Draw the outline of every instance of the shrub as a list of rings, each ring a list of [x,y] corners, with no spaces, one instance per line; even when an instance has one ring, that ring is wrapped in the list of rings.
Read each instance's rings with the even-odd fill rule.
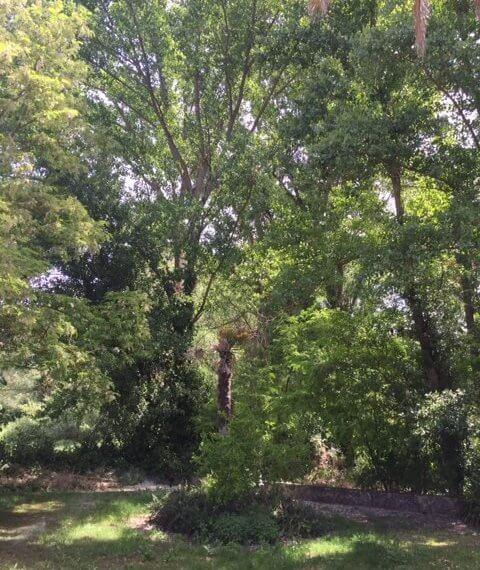
[[[184,488],[156,498],[153,504],[153,513],[151,521],[164,531],[182,534],[192,537],[198,537],[204,532],[205,527],[216,514],[215,504],[210,499],[206,492],[200,489],[188,488]]]
[[[310,506],[303,503],[285,497],[282,501],[277,511],[277,519],[281,529],[282,535],[290,537],[303,538],[312,538],[320,536],[331,530],[331,524]]]
[[[50,468],[75,468],[82,467],[83,457],[83,442],[86,432],[82,432],[70,419],[55,420],[24,415],[5,425],[0,431],[0,449],[8,462],[20,465],[24,467],[41,466],[46,466]]]
[[[288,419],[283,417],[283,410],[272,410],[275,404],[253,388],[246,394],[242,394],[237,401],[235,417],[230,422],[228,435],[212,434],[204,438],[196,458],[201,476],[209,477],[212,482],[212,489],[219,501],[228,502],[244,495],[248,495],[261,483],[268,484],[286,480],[291,481],[304,477],[311,469],[313,450],[309,429],[305,428],[307,414],[302,415],[288,412]],[[260,381],[267,376],[264,371],[256,373],[249,370],[243,371],[244,376],[237,375],[237,383],[248,385],[253,382],[264,385],[268,383]]]
[[[233,543],[248,544],[271,544],[277,541],[280,536],[280,528],[272,513],[257,511],[253,511],[245,514],[222,514],[212,523],[209,533],[210,538],[223,544]]]
[[[416,433],[419,437],[422,445],[422,451],[432,467],[432,477],[435,482],[435,490],[443,491],[447,489],[460,493],[465,482],[465,445],[467,444],[471,429],[468,417],[468,401],[463,392],[459,390],[455,391],[446,390],[441,393],[428,394],[418,409]]]
[[[170,493],[159,498],[154,503],[151,521],[164,531],[179,533],[193,538],[211,542],[251,544],[273,543],[283,536],[295,538],[314,537],[324,534],[327,525],[322,517],[309,507],[277,493],[262,489],[255,489],[241,499],[219,502],[216,496],[201,488],[184,488]]]
[[[29,465],[35,463],[47,463],[52,461],[54,454],[54,440],[52,431],[48,425],[40,421],[27,416],[23,416],[5,425],[0,432],[0,446],[3,450],[6,459],[14,463],[18,463],[24,465]]]

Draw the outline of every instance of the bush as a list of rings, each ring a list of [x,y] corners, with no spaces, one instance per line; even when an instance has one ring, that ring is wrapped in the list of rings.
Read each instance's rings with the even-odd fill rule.
[[[215,540],[223,544],[233,543],[248,544],[272,544],[280,538],[280,528],[275,518],[271,513],[258,511],[258,512],[253,511],[245,514],[222,514],[212,523],[209,535]]]
[[[228,502],[244,495],[248,495],[261,483],[268,484],[286,480],[291,481],[304,477],[312,468],[313,448],[310,435],[304,424],[306,414],[302,416],[289,412],[287,421],[278,410],[275,422],[265,409],[259,409],[258,401],[263,402],[273,415],[272,404],[265,404],[268,400],[252,389],[248,396],[244,394],[237,402],[235,416],[230,423],[228,435],[212,434],[204,438],[196,458],[201,476],[209,477],[212,482],[212,489],[219,501]],[[248,383],[248,370],[243,377],[237,376],[238,384]],[[264,377],[259,372],[259,379]]]
[[[24,465],[30,465],[34,463],[48,463],[53,460],[55,440],[50,426],[40,421],[27,416],[23,416],[5,425],[0,432],[0,446],[3,450],[5,458],[9,461]]]
[[[207,494],[203,490],[190,488],[185,488],[156,498],[152,507],[153,511],[151,521],[164,531],[182,534],[191,537],[198,537],[204,533],[206,526],[213,517],[217,515],[216,505],[212,502]]]
[[[46,418],[40,418],[24,415],[5,425],[0,431],[0,448],[6,461],[26,467],[45,466],[58,469],[82,467],[84,458],[83,439],[87,433],[81,433],[78,427],[71,421],[65,419],[56,421]]]
[[[314,538],[322,535],[331,530],[331,524],[310,506],[300,502],[289,499],[283,499],[277,512],[277,519],[283,536],[299,538]]]
[[[182,534],[199,540],[225,544],[229,543],[252,544],[273,543],[282,537],[303,538],[319,536],[325,533],[326,527],[325,520],[309,507],[277,493],[261,489],[256,489],[239,499],[221,503],[205,489],[195,488],[185,488],[170,493],[157,499],[153,506],[152,522],[164,531]]]
[[[416,433],[419,437],[422,445],[422,451],[432,467],[432,478],[435,483],[435,490],[442,492],[446,490],[461,494],[465,480],[465,447],[469,439],[471,428],[469,424],[467,399],[462,391],[445,390],[441,393],[428,394],[418,409]]]

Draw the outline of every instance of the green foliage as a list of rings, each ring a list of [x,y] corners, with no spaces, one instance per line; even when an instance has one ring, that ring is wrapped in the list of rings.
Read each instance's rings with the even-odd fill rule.
[[[332,523],[315,508],[300,502],[286,499],[283,499],[276,513],[276,518],[284,536],[303,538],[313,538],[324,535],[330,531],[332,527]]]
[[[157,496],[152,506],[152,521],[161,528],[167,531],[177,533],[183,534],[187,536],[197,536],[205,531],[205,526],[211,521],[215,511],[216,506],[204,490],[197,488],[188,488],[174,491],[161,496]]]
[[[418,410],[417,433],[424,453],[433,469],[431,476],[438,480],[437,487],[441,489],[443,485],[447,490],[452,480],[462,479],[465,468],[465,446],[471,431],[468,419],[468,407],[464,392],[458,391],[445,391],[440,394],[428,394]],[[461,446],[462,463],[457,462],[452,466],[443,464],[442,447],[446,443],[451,446],[451,454],[455,454],[457,446]]]
[[[54,164],[73,172],[78,166],[78,161],[71,153],[71,139],[81,134],[83,128],[80,116],[81,101],[78,90],[82,79],[86,73],[86,66],[78,57],[81,36],[87,33],[85,10],[63,1],[47,2],[40,0],[34,2],[6,0],[0,7],[0,60],[2,64],[0,80],[0,146],[3,150],[0,165],[0,243],[2,250],[1,264],[0,293],[4,298],[24,293],[27,288],[26,280],[48,269],[51,263],[94,246],[102,236],[101,225],[94,224],[78,201],[61,193],[48,182],[48,166]]]
[[[54,439],[49,428],[33,418],[25,416],[17,419],[3,427],[0,433],[0,447],[3,451],[6,460],[16,463],[26,462],[47,464],[52,460],[54,443]]]
[[[252,511],[254,512],[247,514],[224,514],[217,517],[212,526],[211,533],[211,538],[223,544],[235,543],[246,544],[270,544],[276,542],[279,537],[280,530],[273,516],[266,513]]]
[[[227,435],[216,434],[204,436],[197,459],[201,474],[209,477],[212,487],[211,491],[219,501],[229,501],[247,494],[260,483],[273,483],[283,480],[293,480],[305,475],[311,467],[313,449],[307,429],[308,421],[308,411],[304,416],[289,408],[281,398],[275,384],[275,377],[267,370],[258,370],[258,362],[254,361],[247,364],[243,370],[238,370],[237,381],[240,385],[236,392],[236,410]]]
[[[0,149],[0,250],[0,367],[31,371],[31,375],[42,377],[36,382],[34,402],[43,393],[53,397],[62,390],[62,397],[68,408],[66,415],[73,415],[76,405],[79,417],[108,392],[108,382],[96,369],[89,354],[73,346],[71,340],[76,333],[70,319],[44,301],[35,286],[55,264],[95,249],[104,236],[102,222],[93,222],[83,204],[57,185],[51,173],[61,170],[72,175],[82,170],[81,159],[72,152],[76,140],[87,135],[82,116],[83,99],[79,90],[88,70],[79,56],[81,38],[88,34],[86,11],[70,2],[41,0],[13,2],[8,0],[0,4]],[[25,416],[8,423],[2,431],[3,447],[10,460],[24,463],[37,462],[49,463],[53,456],[55,442],[62,439],[50,418],[39,420]],[[84,312],[79,303],[72,302],[67,304],[71,313],[77,307]],[[13,410],[13,416],[19,416],[18,410]]]
[[[420,386],[413,365],[415,356],[410,344],[403,339],[390,333],[387,315],[372,317],[359,314],[353,318],[339,311],[312,309],[292,319],[283,327],[278,343],[280,359],[278,365],[279,373],[288,378],[289,388],[297,397],[293,404],[318,415],[322,432],[340,447],[349,461],[357,463],[366,457],[372,471],[370,485],[379,483],[388,488],[400,484],[397,466],[400,461],[407,468],[399,477],[412,476],[417,466],[410,445],[413,422],[412,408],[415,391]],[[365,458],[362,470],[366,469]]]
[[[301,479],[311,468],[313,437],[340,451],[349,475],[361,486],[457,493],[478,500],[478,411],[480,251],[479,154],[480,145],[479,30],[465,2],[433,1],[427,55],[420,61],[415,54],[410,2],[336,2],[327,19],[307,19],[305,1],[251,0],[123,1],[3,0],[0,5],[0,369],[9,371],[6,386],[0,387],[3,452],[25,463],[70,457],[69,461],[132,463],[173,478],[191,476],[193,454],[219,505],[247,496],[259,483]],[[237,341],[233,385],[235,415],[225,436],[215,433],[213,340],[220,334]],[[249,514],[225,512],[215,532],[225,540],[236,534],[245,542],[258,521],[247,521]],[[72,425],[84,438],[53,431],[56,425]],[[38,436],[28,449],[28,435],[38,423]],[[195,517],[202,518],[207,507],[199,502]]]
[[[260,544],[277,542],[281,538],[300,538],[317,537],[324,534],[328,526],[320,515],[307,506],[299,504],[277,492],[264,489],[252,489],[241,497],[224,502],[219,502],[217,497],[208,490],[194,487],[174,491],[156,499],[152,507],[152,520],[160,529],[181,534],[205,541],[223,543]]]

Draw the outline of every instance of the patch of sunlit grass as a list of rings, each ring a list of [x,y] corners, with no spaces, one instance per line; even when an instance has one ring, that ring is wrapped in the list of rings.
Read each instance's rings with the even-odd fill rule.
[[[17,505],[12,508],[12,513],[17,514],[35,514],[47,512],[52,512],[62,508],[66,505],[62,502],[54,500],[48,501],[42,501],[38,502],[24,503]]]
[[[428,547],[431,548],[443,548],[455,546],[455,542],[450,540],[446,540],[428,539],[430,540],[426,540],[423,544]]]

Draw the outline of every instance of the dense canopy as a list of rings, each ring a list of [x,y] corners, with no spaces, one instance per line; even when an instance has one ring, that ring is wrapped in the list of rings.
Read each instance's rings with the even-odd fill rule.
[[[480,501],[480,314],[480,46],[479,3],[468,0],[343,0],[309,2],[305,0],[0,0],[0,463],[67,467],[77,470],[133,464],[172,481],[204,475],[222,499],[237,496],[262,482],[332,479],[370,488],[441,492]]]

